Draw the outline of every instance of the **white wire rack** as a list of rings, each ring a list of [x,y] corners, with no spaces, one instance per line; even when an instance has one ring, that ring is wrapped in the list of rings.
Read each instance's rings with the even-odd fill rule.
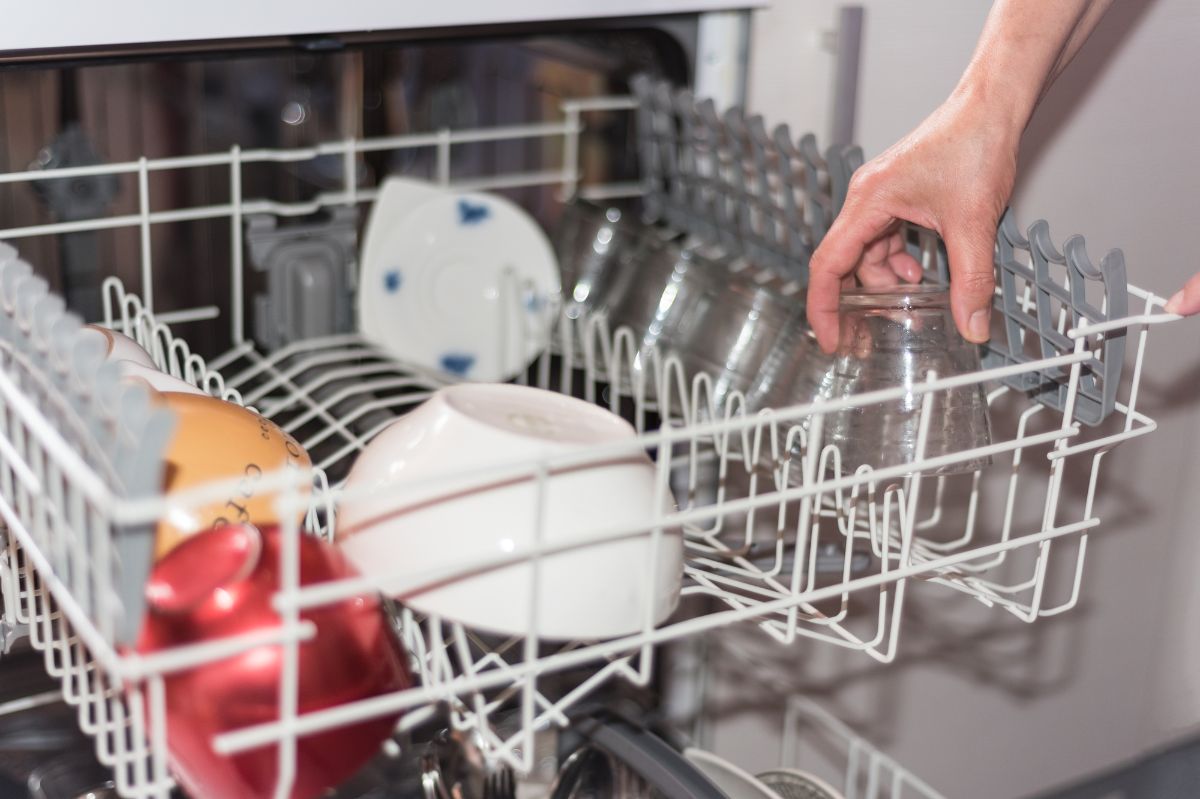
[[[788,699],[780,743],[780,765],[785,768],[800,766],[811,768],[809,752],[818,743],[831,748],[834,752],[823,759],[830,762],[827,773],[846,799],[945,799],[942,795],[918,776],[878,749],[818,704],[804,697],[794,696]]]
[[[648,608],[642,630],[615,640],[549,643],[535,635],[499,640],[449,620],[399,609],[395,620],[420,678],[412,689],[299,715],[294,668],[280,685],[280,716],[273,721],[220,734],[213,746],[225,754],[277,743],[280,779],[275,796],[287,797],[298,736],[406,709],[405,725],[423,720],[436,702],[449,702],[454,726],[479,732],[489,757],[528,771],[536,731],[566,722],[570,707],[610,678],[648,683],[659,644],[734,624],[753,624],[782,644],[817,641],[858,650],[883,663],[896,657],[906,590],[914,579],[934,584],[1029,620],[1066,611],[1078,602],[1089,534],[1101,524],[1102,458],[1113,446],[1154,431],[1155,423],[1136,408],[1147,333],[1173,316],[1161,313],[1162,297],[1130,286],[1136,314],[1098,326],[1062,330],[1076,345],[1071,353],[953,378],[932,378],[916,390],[923,401],[917,459],[910,465],[842,473],[837,448],[822,444],[822,426],[829,413],[895,400],[904,388],[748,415],[737,394],[718,408],[706,374],[686,380],[679,361],[641,352],[630,330],[609,331],[603,317],[560,318],[551,345],[524,379],[543,388],[572,392],[632,414],[640,435],[628,443],[460,475],[430,475],[429,487],[528,480],[539,502],[549,473],[622,454],[653,453],[660,496],[673,491],[679,509],[554,545],[541,528],[533,545],[502,558],[470,560],[437,574],[405,572],[301,587],[295,566],[296,522],[283,524],[282,587],[275,600],[282,626],[268,634],[194,645],[145,657],[130,653],[113,619],[126,612],[112,590],[114,536],[125,527],[152,524],[171,506],[203,503],[224,494],[233,481],[135,501],[121,498],[71,447],[54,421],[54,409],[32,399],[20,382],[0,373],[0,512],[9,531],[1,572],[6,624],[24,626],[47,662],[125,797],[167,797],[170,788],[164,683],[173,673],[259,646],[278,644],[293,665],[303,633],[302,610],[372,591],[409,595],[484,571],[532,563],[534,606],[543,560],[558,552],[641,535],[655,539],[682,530],[687,554],[681,611],[657,627]],[[573,191],[582,114],[632,108],[626,97],[567,102],[563,122],[336,143],[300,150],[244,151],[55,171],[54,175],[136,172],[141,214],[0,231],[0,240],[131,225],[141,228],[143,263],[139,297],[112,278],[105,283],[106,322],[140,340],[163,370],[278,420],[314,454],[315,470],[301,482],[294,473],[267,475],[261,486],[278,492],[280,510],[307,507],[307,532],[332,537],[338,503],[355,499],[325,477],[344,468],[380,428],[360,425],[372,412],[405,413],[441,385],[440,379],[410,369],[354,334],[301,341],[274,353],[261,353],[243,334],[242,218],[253,210],[295,217],[325,206],[370,201],[374,193],[354,185],[356,153],[409,147],[436,147],[441,180],[448,181],[451,146],[456,142],[563,136],[562,168],[472,181],[472,189],[559,183]],[[149,238],[154,225],[204,218],[229,218],[232,232],[230,305],[154,314]],[[346,159],[347,188],[309,203],[289,205],[240,197],[240,169],[250,161],[297,161],[333,153]],[[922,455],[934,394],[973,382],[986,386],[994,429],[991,445],[935,457]],[[1103,427],[1085,428],[1072,416],[1080,375],[1109,335],[1128,335],[1133,354],[1115,411]],[[234,192],[226,205],[150,212],[146,175],[152,170],[228,165]],[[168,325],[218,317],[229,321],[235,345],[207,364]],[[1067,375],[1066,410],[1051,410],[999,382],[1003,377],[1055,368]],[[935,469],[989,455],[995,465],[973,475],[937,476]],[[500,707],[519,707],[522,722],[515,733],[500,735],[488,720]],[[100,602],[78,591],[81,569],[98,576]],[[0,174],[0,184],[45,179],[46,171]],[[612,186],[589,190],[594,196],[615,196],[638,187]],[[584,673],[564,690],[552,675]],[[358,398],[350,415],[337,411]]]

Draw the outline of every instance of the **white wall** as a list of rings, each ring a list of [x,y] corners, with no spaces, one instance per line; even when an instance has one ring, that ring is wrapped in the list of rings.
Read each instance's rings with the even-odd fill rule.
[[[751,678],[732,655],[711,694],[718,704],[711,744],[749,767],[766,767],[774,757],[778,696],[790,684],[820,696],[951,797],[1006,798],[1027,795],[1121,763],[1200,725],[1200,513],[1200,321],[1170,325],[1151,340],[1142,405],[1162,426],[1149,438],[1127,443],[1108,457],[1098,513],[1110,522],[1091,538],[1082,602],[1071,614],[1025,626],[949,592],[925,589],[905,630],[903,653],[891,667],[805,643],[789,650],[756,644],[755,661],[776,663],[770,675]],[[1200,6],[1191,0],[1119,3],[1046,99],[1027,132],[1014,204],[1022,223],[1047,217],[1057,243],[1076,231],[1087,236],[1094,257],[1110,246],[1123,247],[1132,281],[1167,296],[1200,266],[1194,234],[1200,166],[1200,47]],[[858,111],[858,139],[870,157],[918,123],[951,89],[967,60],[989,5],[980,0],[868,1]],[[827,133],[831,57],[821,46],[818,27],[833,21],[835,5],[827,0],[777,0],[755,19],[749,108],[819,135]],[[749,694],[762,702],[755,708],[737,700]]]

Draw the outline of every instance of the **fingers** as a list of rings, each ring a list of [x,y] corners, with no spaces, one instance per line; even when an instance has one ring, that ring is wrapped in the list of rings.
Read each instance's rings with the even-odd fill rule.
[[[842,280],[842,276],[828,268],[810,270],[810,278],[807,297],[807,314],[809,322],[822,350],[827,353],[832,353],[836,347],[838,334],[838,321],[837,310]]]
[[[905,250],[903,249],[889,257],[889,265],[892,271],[902,280],[909,283],[918,283],[922,279],[924,271],[919,261]]]
[[[995,285],[993,256],[996,224],[977,224],[944,232],[951,277],[951,309],[959,332],[969,341],[976,343],[986,342],[990,335],[990,317]]]
[[[899,277],[887,263],[872,266],[862,265],[856,273],[862,286],[870,288],[883,288],[896,285],[899,281]]]
[[[890,258],[893,254],[894,240],[899,237],[897,233],[876,240],[866,248],[856,273],[859,280],[866,287],[885,287],[895,285],[898,281],[897,275],[890,265]]]
[[[1197,274],[1187,281],[1184,287],[1170,298],[1166,304],[1164,310],[1169,313],[1175,313],[1187,316],[1200,313],[1200,274]]]
[[[830,353],[836,348],[838,333],[837,309],[842,279],[852,274],[858,269],[866,251],[887,231],[894,221],[890,216],[871,210],[863,211],[858,203],[848,201],[811,259],[807,306],[808,319],[822,349]]]

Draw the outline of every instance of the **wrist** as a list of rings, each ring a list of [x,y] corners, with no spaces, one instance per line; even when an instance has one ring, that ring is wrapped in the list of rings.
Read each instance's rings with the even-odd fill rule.
[[[999,70],[969,68],[946,101],[955,114],[968,117],[976,121],[982,129],[1016,148],[1036,106],[1037,93],[1017,82],[1004,79]]]

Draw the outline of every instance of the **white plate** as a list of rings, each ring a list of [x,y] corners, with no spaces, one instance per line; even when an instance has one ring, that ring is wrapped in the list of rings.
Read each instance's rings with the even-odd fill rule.
[[[845,799],[844,795],[822,779],[810,773],[796,769],[780,768],[760,773],[757,778],[778,794],[783,799],[803,798],[804,799]]]
[[[694,748],[684,749],[683,756],[719,789],[731,799],[779,799],[777,794],[752,775],[723,759],[709,752]]]
[[[386,271],[385,262],[380,260],[385,240],[407,214],[424,202],[448,190],[424,180],[394,176],[386,178],[380,186],[364,231],[359,261],[359,328],[364,330],[363,316],[368,312],[369,304],[363,302],[362,289],[363,285],[378,285],[379,277]]]
[[[365,270],[359,285],[360,327],[363,335],[404,362],[458,378],[494,382],[508,380],[522,372],[545,347],[549,323],[559,296],[559,271],[551,244],[537,223],[519,207],[501,197],[480,193],[439,193],[408,211],[372,254],[373,268]]]

